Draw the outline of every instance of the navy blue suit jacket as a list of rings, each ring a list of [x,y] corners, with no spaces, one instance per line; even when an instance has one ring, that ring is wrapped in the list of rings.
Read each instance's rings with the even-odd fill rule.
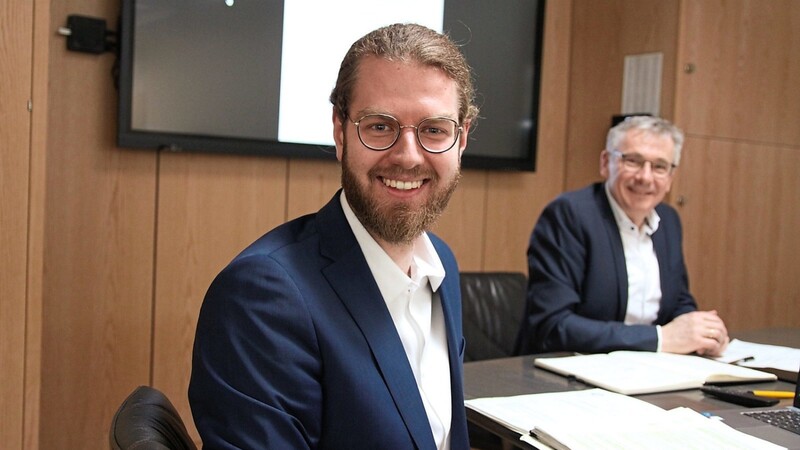
[[[395,326],[363,254],[345,218],[338,194],[317,213],[296,219],[270,231],[238,255],[213,281],[202,304],[195,341],[189,395],[193,417],[206,448],[345,449],[436,449],[415,379]],[[453,449],[469,449],[463,394],[462,365],[464,347],[458,269],[453,253],[440,239],[430,236],[447,273],[439,291],[445,319],[451,371],[452,407],[451,445]]]
[[[545,208],[533,230],[528,251],[529,283],[526,311],[517,341],[517,353],[522,354],[558,351],[605,352],[621,349],[655,351],[657,347],[657,333],[655,325],[663,325],[680,315],[697,309],[696,302],[690,293],[682,249],[682,227],[676,211],[664,203],[655,207],[660,219],[658,230],[651,236],[659,265],[662,297],[656,321],[651,325],[627,325],[623,323],[626,314],[628,295],[627,271],[620,233],[602,182],[576,191],[562,194]]]

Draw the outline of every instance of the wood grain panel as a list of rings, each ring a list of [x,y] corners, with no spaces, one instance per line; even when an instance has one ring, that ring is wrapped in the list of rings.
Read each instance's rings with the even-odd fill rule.
[[[622,56],[632,55],[644,53],[659,52],[663,54],[662,79],[659,116],[672,120],[674,113],[675,77],[677,60],[680,0],[663,1],[653,0],[649,1],[633,0],[624,0],[622,4],[622,20],[618,43]],[[618,81],[621,88],[623,76],[619,75]],[[620,66],[624,68],[624,58]]]
[[[680,80],[681,87],[677,104],[679,116],[687,132],[697,135],[739,139],[773,144],[800,145],[800,80],[800,2],[793,0],[721,0],[717,1],[687,1],[683,3],[682,65],[689,63],[695,65],[692,73],[681,73]]]
[[[483,242],[486,231],[486,204],[487,172],[480,170],[462,170],[462,178],[445,211],[431,230],[435,234],[443,239],[450,247],[456,257],[461,271],[470,270],[481,270],[484,262],[484,249]]]
[[[567,149],[566,190],[573,190],[600,179],[599,172],[599,153],[604,148],[606,136],[613,115],[621,113],[622,88],[625,56],[653,52],[663,52],[663,65],[660,115],[668,119],[672,118],[675,89],[675,73],[679,11],[679,0],[615,0],[598,2],[593,0],[575,0],[573,11],[573,38],[571,50],[569,113],[569,135]]]
[[[199,441],[192,421],[186,393],[191,369],[191,358],[197,318],[204,295],[214,277],[234,256],[267,231],[284,221],[287,161],[282,158],[245,157],[225,155],[163,153],[160,160],[158,199],[158,235],[157,239],[153,361],[153,385],[159,388],[172,400],[194,437]]]
[[[569,123],[566,153],[566,168],[564,190],[574,190],[599,179],[598,167],[599,155],[605,144],[605,137],[612,115],[620,113],[621,103],[623,61],[624,55],[619,45],[620,30],[623,22],[622,17],[625,13],[620,0],[598,2],[590,0],[574,0],[572,21],[571,62],[569,72]]]
[[[300,160],[289,160],[289,167],[287,206],[287,213],[286,220],[290,220],[305,214],[315,213],[331,199],[334,194],[341,186],[341,169],[338,161]]]
[[[0,129],[0,248],[3,254],[0,260],[0,362],[0,441],[6,449],[23,449],[24,380],[26,305],[26,281],[28,232],[30,135],[31,121],[27,105],[32,82],[31,61],[33,37],[33,6],[29,2],[13,0],[4,4],[0,16],[0,119],[3,125]]]
[[[541,89],[538,130],[536,173],[514,173],[490,172],[487,176],[486,232],[483,238],[484,254],[483,270],[509,270],[527,273],[526,249],[533,226],[543,207],[564,188],[564,151],[566,140],[570,61],[569,57],[571,20],[571,2],[548,2],[546,6]]]
[[[150,376],[154,242],[155,156],[153,152],[119,150],[114,147],[116,93],[111,78],[113,55],[101,56],[68,52],[50,23],[47,34],[51,51],[47,65],[36,69],[49,72],[45,223],[43,252],[45,264],[43,277],[40,448],[107,448],[108,425],[117,406],[135,385],[148,383]],[[118,5],[95,1],[81,3],[81,13],[103,17],[116,17]],[[53,2],[49,6],[51,17],[60,22],[73,11],[74,2]]]
[[[49,41],[53,38],[48,25],[50,21],[50,9],[44,5],[45,0],[34,0],[33,54],[32,63],[33,70],[31,95],[33,102],[30,142],[30,172],[28,222],[27,239],[28,237],[26,324],[23,447],[27,449],[38,449],[40,440],[41,384],[42,374],[41,367],[43,316],[44,253],[46,204],[46,188],[47,120],[49,108],[49,72],[46,68],[50,57]]]
[[[795,307],[800,301],[800,272],[795,261],[800,251],[800,238],[795,231],[800,219],[800,180],[796,175],[800,168],[800,149],[697,138],[689,138],[687,142],[687,150],[676,181],[674,197],[685,202],[680,210],[685,232],[684,248],[690,277],[690,286],[702,309],[717,309],[732,332],[767,327],[800,327],[800,311]]]

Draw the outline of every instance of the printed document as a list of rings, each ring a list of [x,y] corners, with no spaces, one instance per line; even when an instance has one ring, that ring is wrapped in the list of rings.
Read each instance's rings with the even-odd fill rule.
[[[771,450],[783,448],[736,430],[716,420],[708,418],[688,408],[678,408],[668,411],[639,399],[599,389],[476,399],[465,401],[466,406],[521,434],[521,439],[539,448],[561,450],[617,450],[634,449],[639,450],[690,449]]]

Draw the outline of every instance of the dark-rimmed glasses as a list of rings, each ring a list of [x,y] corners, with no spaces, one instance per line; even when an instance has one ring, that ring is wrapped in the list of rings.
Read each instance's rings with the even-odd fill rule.
[[[364,146],[375,151],[383,151],[389,149],[396,143],[403,128],[414,128],[417,140],[424,150],[431,153],[443,153],[454,147],[462,130],[461,126],[454,119],[443,117],[435,117],[425,118],[416,125],[401,125],[397,119],[389,115],[381,114],[368,114],[355,121],[347,117],[356,127],[359,139]]]
[[[612,150],[610,153],[621,158],[622,166],[626,170],[633,172],[638,171],[643,169],[646,163],[650,163],[651,171],[654,177],[664,178],[671,174],[676,165],[667,161],[661,159],[657,160],[648,160],[638,153],[623,153],[617,150]]]

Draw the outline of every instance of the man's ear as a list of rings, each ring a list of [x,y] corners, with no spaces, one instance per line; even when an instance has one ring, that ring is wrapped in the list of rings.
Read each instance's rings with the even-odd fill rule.
[[[471,122],[466,122],[462,126],[462,132],[460,133],[458,145],[459,147],[459,159],[467,147],[468,140],[468,136],[471,125]]]
[[[338,112],[336,107],[333,107],[332,115],[333,131],[333,136],[336,149],[336,156],[339,161],[343,160],[342,159],[342,155],[344,143],[344,125],[341,117]]]
[[[673,171],[668,177],[666,181],[665,188],[665,192],[667,193],[671,192],[671,187],[673,183],[675,175],[674,168]]]
[[[599,172],[603,179],[608,179],[610,172],[609,173],[610,154],[607,150],[603,150],[600,155],[599,168]]]

